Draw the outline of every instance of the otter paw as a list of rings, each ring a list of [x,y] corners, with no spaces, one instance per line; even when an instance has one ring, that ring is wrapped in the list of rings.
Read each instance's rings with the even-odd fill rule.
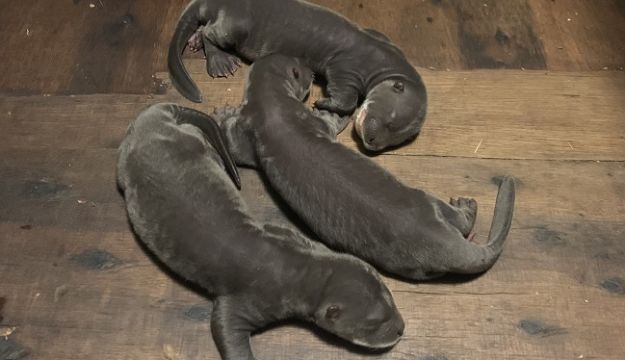
[[[464,217],[465,221],[462,221],[462,225],[457,225],[460,231],[465,235],[469,234],[473,228],[476,220],[477,215],[478,205],[476,200],[471,198],[462,198],[454,199],[450,199],[450,204],[459,210],[460,210]]]
[[[314,103],[314,107],[320,110],[325,110],[343,116],[349,115],[354,109],[337,101],[333,98],[321,98]]]
[[[332,136],[336,136],[344,130],[347,126],[351,120],[349,116],[342,116],[338,114],[325,110],[321,110],[317,108],[313,108],[312,111],[313,116],[317,117],[327,123],[332,131]]]
[[[241,107],[235,107],[228,105],[225,106],[220,108],[214,108],[212,116],[213,116],[216,121],[220,124],[229,119],[234,117],[238,117],[239,116],[241,111]]]
[[[213,52],[207,56],[207,71],[210,76],[214,78],[219,77],[227,77],[234,74],[241,64],[239,59],[234,56],[224,52]]]
[[[322,119],[337,120],[341,118],[338,114],[331,112],[330,111],[318,108],[312,108],[312,114],[317,117],[324,118]]]
[[[200,27],[189,39],[187,42],[187,46],[190,51],[195,52],[196,52],[202,49],[203,47],[202,35],[202,31],[203,27]]]
[[[461,209],[467,209],[473,212],[477,212],[477,203],[475,199],[469,198],[463,198],[461,197],[456,199],[452,198],[450,199],[450,203],[451,205]]]

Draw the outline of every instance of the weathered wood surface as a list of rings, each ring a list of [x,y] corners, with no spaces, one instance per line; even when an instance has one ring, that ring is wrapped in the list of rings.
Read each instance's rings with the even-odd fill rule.
[[[538,71],[495,71],[483,70],[462,72],[423,72],[430,94],[429,114],[423,132],[415,142],[389,153],[399,155],[423,155],[510,159],[625,161],[625,128],[622,123],[625,112],[625,74],[618,72],[572,73],[545,73]],[[152,100],[145,96],[129,96],[124,100],[119,99],[111,106],[107,97],[62,97],[47,103],[49,116],[41,121],[24,121],[23,127],[8,127],[3,130],[6,134],[6,146],[33,148],[49,146],[77,149],[91,147],[103,142],[116,147],[113,136],[120,135],[110,131],[110,123],[98,117],[92,118],[81,113],[80,109],[90,105],[96,113],[122,112],[130,119],[137,111],[137,104],[147,105]],[[203,59],[186,62],[206,97],[203,104],[193,104],[181,98],[169,84],[167,74],[159,73],[156,77],[171,101],[181,102],[204,111],[228,104],[237,106],[240,102],[243,92],[245,68],[232,79],[210,80],[204,71]],[[6,101],[6,113],[0,114],[11,123],[17,122],[27,109],[18,101]],[[89,137],[75,137],[69,142],[61,135],[82,132],[85,127],[94,126],[94,122],[103,129],[99,132],[90,133]],[[356,148],[350,128],[340,138],[346,145]],[[31,134],[42,131],[45,140],[16,136],[22,133]],[[319,95],[320,90],[315,87],[311,101]],[[68,109],[67,102],[75,105]]]
[[[400,46],[423,75],[430,93],[430,111],[424,132],[415,143],[375,159],[409,185],[426,189],[443,198],[460,195],[475,197],[481,205],[477,225],[479,242],[486,239],[496,191],[491,178],[508,172],[519,179],[517,207],[512,231],[501,259],[490,272],[472,281],[414,284],[387,279],[408,326],[403,341],[389,353],[366,355],[310,327],[289,325],[272,329],[252,339],[259,359],[394,359],[398,360],[513,359],[625,359],[625,241],[625,126],[623,122],[625,91],[625,6],[623,1],[542,0],[480,1],[430,0],[314,0],[345,15],[364,26],[381,30]],[[169,85],[165,71],[165,52],[175,23],[187,0],[0,1],[0,95],[0,174],[0,360],[9,359],[219,359],[209,332],[210,302],[168,277],[150,260],[132,237],[114,181],[115,152],[129,122],[144,107],[163,100],[188,104]],[[193,106],[202,110],[240,102],[244,70],[231,80],[208,80],[201,60],[187,61],[205,96],[205,103]],[[244,170],[242,194],[254,215],[267,220],[286,221],[254,171]],[[72,96],[17,96],[37,94],[100,94],[110,95]],[[343,143],[356,149],[349,131],[340,136]]]
[[[21,94],[61,93],[72,94],[116,92],[122,93],[131,92],[139,93],[152,92],[157,88],[151,77],[155,68],[164,69],[167,45],[173,29],[186,0],[157,1],[147,0],[132,1],[124,0],[82,0],[62,1],[28,0],[20,1],[0,0],[0,40],[4,46],[0,56],[0,63],[4,64],[0,69],[0,93]]]
[[[439,70],[453,70],[482,68],[545,69],[563,71],[622,70],[625,65],[625,7],[622,0],[587,1],[581,0],[550,1],[540,0],[432,0],[426,1],[404,0],[314,0],[319,4],[334,9],[364,27],[375,28],[385,33],[403,50],[414,65]],[[187,0],[94,0],[90,1],[0,0],[0,42],[4,45],[0,57],[0,94],[28,94],[147,93],[158,92],[160,85],[151,78],[157,72],[165,70],[166,51],[173,28]]]
[[[2,325],[18,327],[9,339],[29,349],[31,359],[169,359],[217,358],[207,322],[209,302],[170,279],[144,254],[129,232],[122,201],[113,181],[116,150],[129,121],[147,104],[177,99],[173,94],[161,96],[102,95],[98,96],[4,98],[0,105],[0,156],[0,241],[4,253],[0,261],[0,297],[5,299]],[[432,359],[579,358],[621,359],[625,354],[625,347],[620,340],[625,334],[621,319],[625,316],[625,243],[621,242],[625,232],[625,164],[620,162],[517,160],[501,160],[455,157],[386,155],[374,158],[408,184],[424,188],[443,198],[459,195],[474,196],[481,205],[477,226],[480,242],[486,238],[496,190],[491,177],[510,173],[519,179],[517,211],[506,250],[492,271],[474,281],[459,283],[410,284],[392,279],[387,280],[407,323],[406,337],[395,349],[377,358],[387,359]],[[344,349],[343,344],[319,333],[312,336],[308,328],[286,326],[270,330],[254,338],[253,343],[260,359],[357,359],[370,357]],[[283,217],[253,171],[244,171],[244,195],[253,213],[262,218],[282,221]],[[506,125],[492,123],[494,128]]]
[[[400,155],[426,155],[510,159],[595,160],[615,161],[625,160],[625,129],[623,122],[625,111],[625,72],[591,72],[577,73],[530,71],[494,71],[490,70],[441,72],[421,70],[428,89],[429,113],[424,128],[417,141],[389,153]],[[243,94],[245,69],[233,79],[214,81],[206,74],[204,60],[196,59],[185,62],[201,90],[207,96],[201,105],[186,104],[203,109],[209,109],[226,104],[239,105]],[[156,77],[174,97],[177,93],[169,84],[168,73],[159,73]],[[340,137],[344,143],[353,145],[351,128]],[[310,103],[320,94],[320,89],[315,87]]]

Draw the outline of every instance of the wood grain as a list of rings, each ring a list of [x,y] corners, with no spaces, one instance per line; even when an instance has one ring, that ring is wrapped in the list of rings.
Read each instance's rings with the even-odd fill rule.
[[[625,89],[625,74],[617,72],[575,73],[551,73],[524,71],[486,71],[442,72],[427,71],[423,73],[430,92],[429,114],[424,129],[416,142],[390,152],[397,155],[423,155],[510,159],[622,161],[625,157],[625,129],[622,125],[622,115],[625,111],[622,93]],[[142,107],[152,101],[149,96],[113,96],[74,97],[34,104],[26,98],[6,98],[0,120],[5,126],[5,147],[34,148],[54,145],[59,148],[80,149],[95,146],[117,146],[112,138],[123,130],[109,131],[111,124],[81,110],[87,106],[93,112],[122,112],[128,120]],[[232,79],[210,80],[204,71],[203,61],[198,59],[187,62],[205,97],[204,103],[197,105],[184,101],[168,83],[168,75],[160,72],[157,78],[168,95],[164,97],[154,96],[154,99],[180,102],[207,112],[224,104],[238,105],[242,98],[245,69]],[[355,149],[350,128],[339,139]],[[99,126],[104,131],[89,133],[89,137],[79,136],[80,131]],[[34,105],[41,114],[37,120],[27,115]],[[41,132],[45,139],[35,139],[29,134]],[[76,134],[69,143],[62,134]],[[318,87],[313,93],[312,100],[319,95]],[[19,122],[21,127],[11,126]]]
[[[544,1],[540,0],[480,1],[433,0],[427,1],[401,0],[370,0],[364,1],[314,0],[314,2],[339,12],[364,27],[374,28],[385,33],[403,50],[413,65],[438,70],[455,70],[479,68],[542,69],[565,71],[601,70],[605,69],[622,71],[625,64],[625,13],[621,0],[588,1],[574,0]],[[27,0],[9,3],[3,0],[0,15],[0,42],[4,45],[0,57],[0,94],[67,94],[120,93],[158,93],[161,85],[152,78],[155,73],[166,69],[166,50],[178,17],[185,5],[186,0],[133,0],[63,1]]]
[[[63,1],[26,0],[17,2],[2,1],[0,16],[0,40],[4,46],[0,56],[0,93],[23,94],[44,94],[48,93],[77,94],[110,92],[147,93],[158,91],[158,84],[154,84],[152,76],[157,69],[165,69],[166,50],[173,29],[186,0],[158,1],[99,0],[89,1],[81,0]]]
[[[445,360],[468,359],[625,359],[625,242],[625,127],[622,120],[625,113],[625,6],[622,0],[513,0],[509,1],[313,0],[343,14],[363,26],[381,30],[400,46],[425,79],[431,103],[425,128],[416,143],[373,158],[408,185],[423,188],[440,197],[470,196],[481,204],[476,227],[480,243],[486,240],[496,193],[495,176],[512,173],[517,179],[517,206],[512,230],[501,258],[492,270],[477,279],[448,278],[441,282],[413,284],[385,278],[406,321],[405,337],[391,352],[367,354],[306,325],[291,322],[254,336],[252,343],[259,359],[343,359]],[[169,38],[186,0],[0,1],[0,149],[0,359],[68,360],[162,359],[166,360],[219,359],[209,331],[210,301],[171,278],[144,253],[129,230],[122,199],[115,186],[116,149],[130,120],[151,103],[172,101],[191,106],[172,89],[164,69]],[[186,62],[204,94],[205,103],[191,105],[204,111],[227,104],[240,104],[246,68],[231,79],[210,80],[196,54]],[[252,170],[243,170],[243,195],[252,213],[261,220],[283,222],[292,217]],[[352,149],[358,148],[349,130],[339,138]],[[309,104],[321,91],[314,87]]]
[[[564,71],[574,69],[581,71],[614,70],[622,71],[625,66],[625,2],[618,0],[607,0],[599,2],[591,2],[580,0],[554,1],[528,0],[534,16],[534,30],[540,35],[549,69]]]
[[[545,69],[547,66],[541,42],[534,31],[533,15],[526,0],[515,0],[503,2],[476,0],[452,1],[449,5],[455,12],[458,25],[458,35],[460,48],[464,58],[466,67],[470,69],[478,68]]]
[[[534,71],[449,71],[445,72],[422,70],[422,75],[428,89],[429,113],[423,130],[417,141],[389,153],[400,155],[426,155],[510,159],[533,159],[618,161],[625,160],[625,129],[622,124],[625,105],[623,94],[625,90],[625,72],[595,72],[573,73]],[[244,78],[242,74],[229,81],[213,82],[204,71],[203,59],[187,60],[187,66],[202,92],[211,96],[199,107],[204,109],[227,104],[239,104],[243,94]],[[346,144],[353,146],[351,128],[339,138]],[[163,85],[169,82],[167,73],[159,73],[157,77]],[[316,88],[311,99],[318,97],[321,91]],[[167,85],[172,96],[177,96],[175,89]]]
[[[0,242],[5,250],[0,261],[0,297],[6,298],[2,323],[18,327],[10,339],[30,349],[32,359],[80,359],[199,358],[217,359],[207,320],[211,303],[167,277],[143,252],[128,230],[122,200],[114,185],[115,145],[120,142],[128,122],[150,102],[174,100],[176,96],[103,95],[99,96],[5,98],[0,105],[1,114],[9,107],[14,114],[0,123],[0,127],[11,131],[0,134],[0,197],[5,205],[0,210]],[[620,320],[625,315],[624,298],[625,228],[625,166],[623,162],[512,160],[447,157],[386,155],[374,158],[408,185],[424,188],[443,198],[460,195],[475,197],[481,205],[477,225],[478,241],[484,241],[489,226],[496,190],[490,179],[501,174],[513,174],[518,180],[518,199],[513,229],[501,259],[491,271],[474,281],[455,283],[411,284],[387,278],[407,325],[405,337],[395,349],[376,357],[382,359],[483,359],[521,358],[542,359],[587,357],[619,360],[625,353],[621,340],[625,332]],[[352,359],[371,358],[311,328],[289,325],[267,331],[254,338],[253,344],[260,359]],[[266,220],[286,221],[254,170],[243,170],[243,195],[255,216]],[[65,137],[65,146],[53,141],[53,137]],[[68,132],[49,133],[56,127]],[[42,124],[38,132],[32,124]]]

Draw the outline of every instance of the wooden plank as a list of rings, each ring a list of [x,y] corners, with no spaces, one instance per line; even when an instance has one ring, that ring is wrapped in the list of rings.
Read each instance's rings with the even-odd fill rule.
[[[625,74],[617,72],[577,73],[550,73],[523,71],[493,71],[443,72],[425,71],[424,76],[430,95],[429,115],[422,133],[416,142],[390,152],[399,155],[423,155],[510,159],[576,160],[617,161],[625,160],[625,128],[622,123],[622,115],[625,111]],[[116,147],[115,137],[124,132],[127,122],[151,102],[174,101],[206,111],[218,106],[239,104],[242,98],[245,69],[231,79],[212,80],[204,73],[203,60],[187,62],[205,97],[204,104],[193,104],[182,99],[169,84],[168,74],[162,73],[157,77],[168,94],[161,96],[129,96],[53,98],[32,98],[24,97],[6,98],[0,106],[0,126],[6,129],[1,136],[6,147],[25,148],[31,149],[53,145],[67,149],[80,149],[92,147]],[[343,143],[355,148],[352,131],[348,129],[340,138]],[[111,112],[122,113],[104,122],[97,114]],[[76,134],[70,142],[66,141],[62,134]],[[319,89],[315,88],[309,103],[319,95]],[[93,127],[101,128],[100,132],[84,132]],[[34,133],[42,133],[43,138],[32,137]],[[122,120],[121,125],[113,119]],[[77,134],[90,134],[86,137]]]
[[[0,41],[4,44],[0,57],[0,93],[25,94],[57,93],[74,94],[113,92],[145,93],[158,91],[158,84],[154,84],[152,76],[157,69],[164,70],[166,51],[173,28],[186,0],[161,1],[139,0],[133,1],[115,0],[50,2],[43,0],[26,0],[3,5],[3,10],[0,14]]]
[[[489,220],[495,188],[488,181],[493,174],[512,172],[521,179],[518,207],[513,230],[504,255],[493,270],[476,281],[462,284],[427,284],[413,285],[394,280],[388,280],[408,324],[406,339],[383,359],[405,359],[430,353],[441,353],[450,358],[463,358],[462,354],[479,354],[480,358],[522,357],[545,359],[583,354],[616,359],[625,353],[618,340],[625,331],[620,325],[623,298],[619,295],[625,249],[621,240],[625,233],[623,205],[615,194],[623,193],[625,168],[622,164],[579,163],[575,166],[545,162],[442,159],[387,156],[378,158],[383,165],[396,172],[409,184],[423,186],[442,196],[460,194],[475,196],[482,204],[478,225],[483,236]],[[98,192],[94,206],[80,205],[73,196],[9,199],[9,211],[3,213],[0,231],[6,255],[1,262],[3,294],[7,299],[5,323],[19,325],[16,339],[32,348],[34,358],[59,358],[78,359],[93,355],[93,346],[76,347],[69,344],[91,343],[97,339],[113,350],[102,359],[129,358],[144,353],[155,359],[164,346],[180,347],[183,359],[206,353],[216,359],[205,321],[192,321],[188,316],[200,316],[207,305],[202,299],[176,285],[145,257],[128,232],[120,197],[111,186],[115,156],[114,151],[102,149],[98,153],[84,152],[75,158],[75,175],[67,174],[36,152],[5,155],[24,169],[35,168],[80,193]],[[254,341],[261,358],[292,358],[296,353],[313,360],[323,354],[339,359],[355,359],[361,357],[327,345],[304,330],[287,327],[264,334]],[[254,210],[271,219],[278,214],[254,173],[244,171],[244,194]],[[23,193],[14,185],[3,177],[1,188],[8,192]],[[95,166],[110,170],[107,176],[88,176]],[[576,194],[587,193],[596,187],[596,197],[578,199]],[[86,211],[97,211],[98,215],[86,221],[79,215]],[[597,174],[612,172],[602,183],[596,184]],[[590,330],[604,334],[597,338],[586,336]],[[19,174],[9,173],[13,181],[21,181]],[[56,331],[56,342],[45,341]],[[19,228],[25,224],[31,225],[30,230]]]
[[[574,71],[607,69],[618,70],[625,66],[625,12],[619,0],[592,2],[573,0],[552,2],[528,0],[500,1],[489,0],[454,1],[372,0],[364,1],[314,0],[319,4],[335,10],[365,27],[372,27],[387,34],[405,53],[413,65],[440,70],[456,70],[472,68],[526,68]],[[161,85],[152,78],[155,72],[166,70],[166,50],[176,22],[187,0],[174,0],[166,2],[116,0],[57,2],[38,0],[26,0],[5,5],[0,15],[0,38],[4,51],[0,52],[0,94],[23,94],[159,93]]]
[[[82,1],[48,3],[42,0],[27,0],[5,6],[0,16],[0,37],[5,49],[0,55],[0,60],[5,66],[0,69],[0,94],[38,94],[45,93],[62,94],[121,93],[158,93],[160,84],[152,79],[154,72],[166,70],[167,47],[177,20],[187,1],[176,0],[165,3],[146,0]],[[314,2],[335,10],[363,25],[384,31],[404,50],[411,61],[424,67],[451,68],[463,68],[459,50],[455,42],[456,32],[453,21],[443,21],[446,15],[440,7],[434,4],[404,0],[377,0],[358,3],[333,0],[319,0]],[[436,23],[426,20],[436,16]]]
[[[326,0],[316,0],[312,2],[334,10],[347,17],[364,28],[373,28],[387,35],[405,54],[408,59],[416,66],[435,69],[465,69],[465,61],[460,46],[459,32],[454,9],[445,2],[439,1],[380,0],[354,1]]]
[[[566,160],[621,161],[625,159],[625,129],[621,117],[625,110],[625,73],[559,73],[496,71],[442,72],[425,71],[424,75],[430,94],[430,113],[418,141],[390,152],[399,155],[423,155],[477,158]],[[0,107],[0,125],[6,130],[0,135],[6,147],[31,149],[50,146],[67,149],[80,149],[98,147],[117,147],[116,138],[125,131],[126,125],[140,110],[151,102],[174,101],[206,111],[218,106],[239,104],[242,96],[245,70],[232,79],[208,80],[201,60],[189,62],[206,100],[203,104],[193,104],[184,100],[168,84],[169,78],[162,72],[158,78],[168,93],[162,96],[76,96],[69,98],[35,98],[23,97],[5,98]],[[349,128],[340,138],[343,143],[355,149],[352,132]],[[119,113],[118,117],[103,120],[98,114]],[[309,103],[320,94],[317,87]],[[74,134],[71,141],[66,141],[65,135]],[[93,128],[100,128],[99,132],[86,131]],[[34,137],[35,133],[43,137]]]
[[[606,0],[598,2],[591,2],[580,0],[554,1],[528,0],[534,15],[534,30],[540,35],[549,70],[568,70],[575,69],[580,71],[615,70],[622,71],[625,66],[625,6],[622,0]]]
[[[417,141],[391,152],[398,155],[423,155],[513,159],[537,159],[617,161],[625,160],[625,128],[621,117],[625,110],[625,73],[617,72],[571,73],[532,71],[457,71],[441,72],[423,70],[422,74],[429,92],[429,113],[423,130]],[[186,62],[203,93],[208,97],[200,108],[239,103],[243,93],[244,77],[241,73],[231,82],[214,82],[206,74],[201,59]],[[348,129],[340,138],[346,144],[354,147],[352,130]],[[168,74],[162,73],[157,76],[165,84],[169,82]],[[320,95],[320,90],[316,87],[310,102]],[[169,86],[169,95],[181,97]]]
[[[210,305],[205,299],[173,281],[156,267],[132,238],[125,219],[122,200],[114,186],[115,144],[119,143],[130,116],[155,98],[119,96],[33,97],[2,99],[18,115],[0,123],[0,244],[4,252],[0,260],[0,297],[5,299],[0,324],[18,327],[8,339],[29,349],[31,359],[132,359],[145,358],[186,359],[199,358],[218,359],[206,319]],[[395,349],[378,357],[382,359],[481,359],[526,358],[535,359],[580,358],[622,359],[625,355],[623,318],[625,295],[625,244],[621,241],[625,233],[625,162],[511,160],[391,155],[374,158],[409,185],[424,188],[443,198],[460,195],[476,197],[480,205],[477,228],[482,242],[488,230],[496,189],[490,178],[507,173],[519,178],[517,207],[511,235],[499,263],[485,275],[471,282],[411,284],[387,278],[407,325],[405,337]],[[371,356],[345,349],[344,344],[306,327],[290,326],[275,328],[254,338],[253,344],[260,359],[363,359]],[[284,221],[284,217],[254,171],[243,170],[243,195],[255,215],[265,220]],[[59,140],[52,139],[49,133],[56,127],[69,130],[52,134]],[[42,118],[40,129],[32,127]]]
[[[401,150],[399,154],[525,159],[590,160],[623,160],[625,153],[625,129],[621,123],[625,104],[622,100],[625,95],[625,73],[553,73],[518,71],[475,71],[470,72],[428,73],[424,75],[429,91],[430,111],[425,128],[417,142]]]
[[[459,47],[464,57],[466,68],[473,69],[483,68],[534,69],[545,69],[547,66],[539,36],[534,32],[533,15],[526,0],[497,1],[469,0],[445,3],[449,8],[448,12],[454,12],[458,23],[458,29]]]

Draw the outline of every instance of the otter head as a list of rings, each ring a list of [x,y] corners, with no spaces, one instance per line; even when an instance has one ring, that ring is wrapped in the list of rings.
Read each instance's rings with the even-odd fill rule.
[[[284,85],[290,95],[302,101],[307,97],[310,91],[314,77],[314,73],[301,59],[289,57],[278,54],[273,54],[267,56],[262,59],[256,61],[255,65],[261,65],[260,68],[264,65],[270,63],[271,68],[274,78],[265,80],[275,82],[275,78],[284,78]],[[259,70],[264,72],[264,69]]]
[[[419,80],[418,82],[398,78],[384,80],[372,88],[358,112],[354,125],[356,132],[363,142],[365,148],[372,151],[379,151],[391,146],[395,146],[414,138],[420,131],[427,112],[427,96],[424,84]]]
[[[295,60],[297,61],[293,62],[286,67],[288,81],[291,85],[289,86],[291,94],[299,100],[302,101],[307,97],[310,91],[313,81],[314,75],[313,71],[309,68],[302,64],[300,60]]]
[[[251,97],[259,98],[259,94],[274,94],[277,92],[282,95],[286,92],[287,96],[293,97],[301,101],[305,99],[308,95],[312,85],[314,72],[300,59],[277,54],[272,54],[257,59],[251,66],[246,83],[246,97],[244,102],[255,100]],[[261,98],[266,101],[264,96]]]
[[[404,323],[395,305],[390,292],[374,270],[361,262],[354,262],[333,271],[328,280],[322,292],[321,300],[313,316],[315,324],[327,331],[360,346],[379,349],[388,348],[396,344],[403,334]]]

